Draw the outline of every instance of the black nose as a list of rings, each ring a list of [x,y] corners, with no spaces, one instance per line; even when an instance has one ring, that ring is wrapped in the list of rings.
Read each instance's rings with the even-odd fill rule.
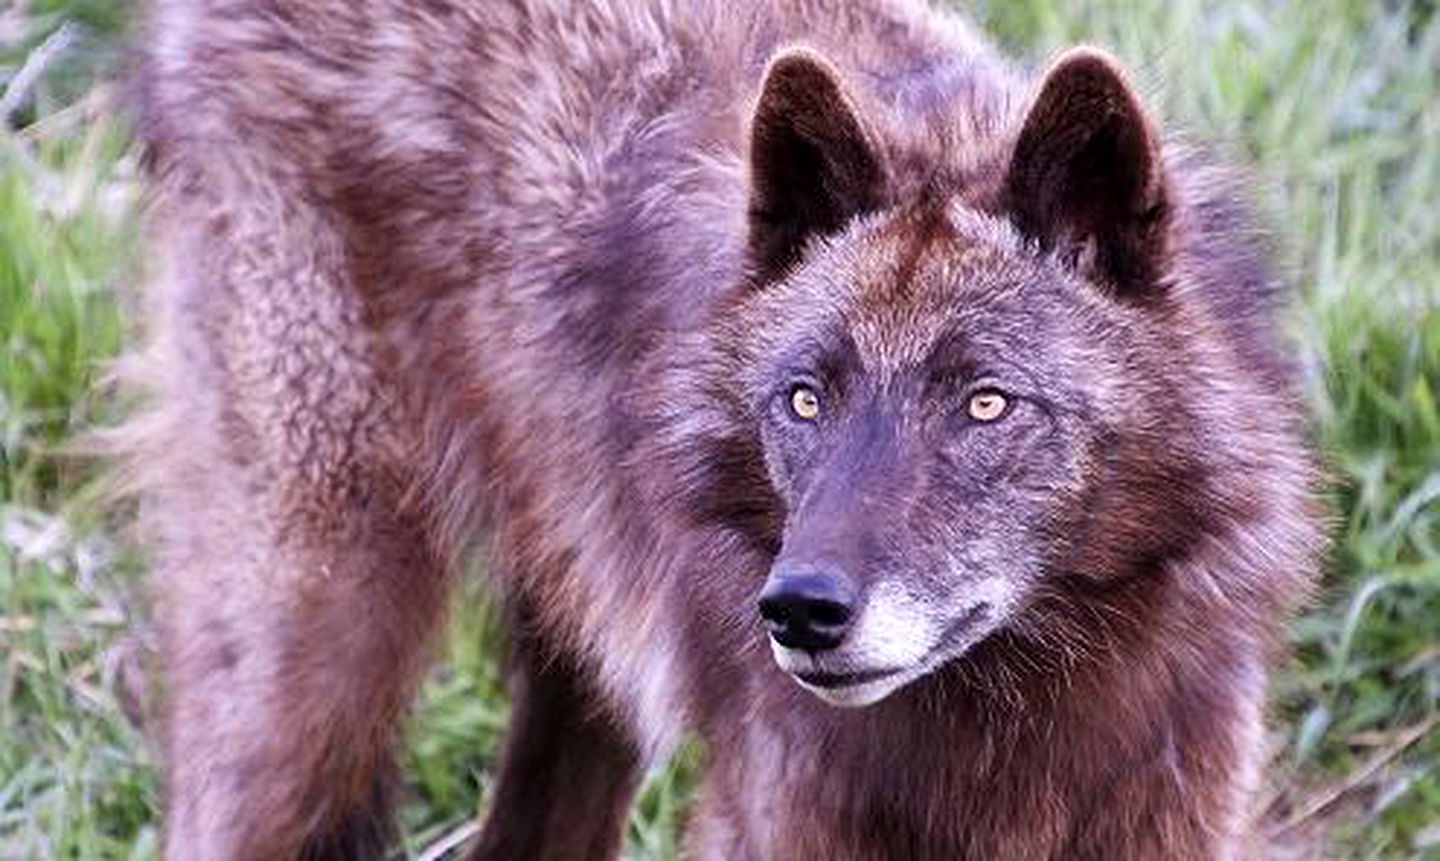
[[[772,574],[759,596],[759,609],[772,638],[782,646],[814,652],[832,649],[842,642],[854,613],[855,592],[847,579],[810,570]]]

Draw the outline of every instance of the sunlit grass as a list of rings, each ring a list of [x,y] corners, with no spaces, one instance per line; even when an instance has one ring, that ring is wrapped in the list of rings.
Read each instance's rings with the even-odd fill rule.
[[[129,625],[131,576],[90,501],[93,470],[64,448],[65,442],[104,417],[108,404],[95,384],[99,363],[119,349],[122,327],[115,297],[129,276],[134,244],[133,194],[124,133],[98,109],[58,141],[12,133],[0,138],[0,858],[121,858],[154,845],[155,780],[139,740],[123,719],[113,693],[114,664],[109,651]]]

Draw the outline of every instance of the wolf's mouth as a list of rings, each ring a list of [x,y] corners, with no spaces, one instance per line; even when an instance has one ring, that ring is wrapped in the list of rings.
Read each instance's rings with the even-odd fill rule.
[[[878,680],[902,672],[904,668],[897,667],[845,673],[807,672],[794,672],[795,677],[806,684],[817,688],[832,689],[852,687]]]

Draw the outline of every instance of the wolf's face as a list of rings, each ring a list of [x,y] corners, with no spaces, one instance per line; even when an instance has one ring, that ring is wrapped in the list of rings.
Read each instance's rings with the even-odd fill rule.
[[[756,296],[745,318],[773,322],[751,333],[749,390],[771,481],[787,512],[781,549],[760,599],[776,662],[808,689],[835,705],[867,705],[955,657],[1005,623],[1041,579],[1079,500],[1097,429],[1096,410],[1112,398],[1101,386],[1104,366],[1114,361],[1085,329],[1105,330],[1108,309],[1087,288],[1031,250],[1007,224],[957,208],[924,216],[878,216],[865,219],[812,253],[793,275]]]
[[[1154,281],[1168,214],[1152,132],[1110,61],[1085,51],[1060,61],[1032,107],[1010,158],[996,215],[982,214],[942,195],[904,202],[888,196],[885,160],[833,70],[808,52],[796,51],[774,62],[757,110],[751,153],[751,253],[761,280],[742,308],[743,384],[769,481],[784,510],[781,546],[758,600],[776,662],[803,686],[833,705],[867,705],[948,662],[1021,614],[1069,545],[1102,476],[1096,466],[1119,423],[1143,421],[1121,385],[1141,311],[1123,295]]]

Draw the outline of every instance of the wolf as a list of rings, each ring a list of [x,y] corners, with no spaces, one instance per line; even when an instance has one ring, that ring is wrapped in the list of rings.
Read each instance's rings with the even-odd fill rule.
[[[390,843],[391,747],[442,628],[456,572],[478,557],[509,622],[512,720],[475,858],[615,858],[634,791],[683,735],[698,738],[705,763],[685,841],[693,858],[1225,859],[1259,855],[1250,809],[1263,758],[1264,695],[1282,621],[1313,577],[1322,545],[1314,468],[1275,315],[1284,295],[1238,180],[1202,151],[1165,138],[1117,61],[1094,47],[1072,48],[1034,76],[1005,60],[956,14],[907,0],[598,0],[153,0],[135,84],[154,262],[145,295],[146,343],[127,364],[146,404],[124,433],[151,559],[164,669],[165,854],[171,858],[378,858]]]

